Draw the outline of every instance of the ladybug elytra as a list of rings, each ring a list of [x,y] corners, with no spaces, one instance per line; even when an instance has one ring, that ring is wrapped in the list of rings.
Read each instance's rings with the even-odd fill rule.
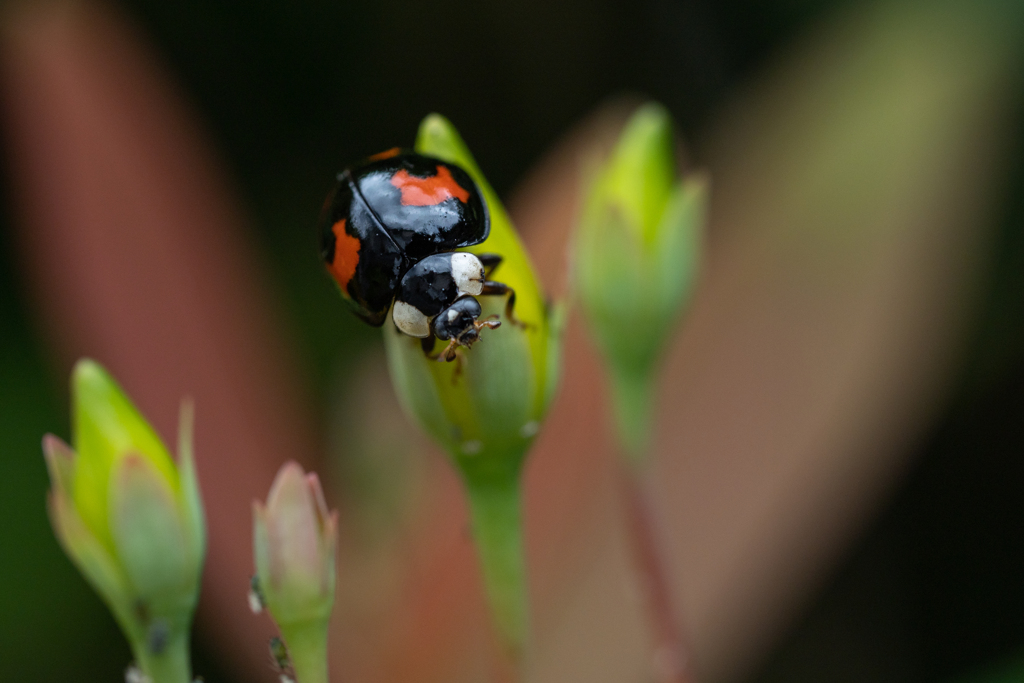
[[[491,319],[480,321],[481,307],[474,297],[484,295],[509,295],[504,312],[511,322],[520,324],[513,316],[515,292],[506,285],[486,279],[489,271],[497,267],[502,257],[494,254],[476,255],[455,250],[484,242],[490,232],[490,219],[485,199],[470,176],[457,165],[396,148],[374,156],[338,175],[338,183],[325,204],[319,233],[322,258],[346,300],[361,319],[373,326],[383,325],[390,309],[395,326],[406,335],[423,339],[423,349],[430,353],[437,338],[449,343],[435,358],[452,361],[459,346],[469,346],[479,338],[480,329],[498,327],[501,322]]]

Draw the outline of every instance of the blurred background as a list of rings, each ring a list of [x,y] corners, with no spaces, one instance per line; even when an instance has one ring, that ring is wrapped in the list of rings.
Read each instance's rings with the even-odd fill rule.
[[[0,17],[0,124],[4,160],[0,199],[0,665],[5,680],[120,681],[130,655],[110,616],[59,549],[46,520],[42,433],[69,437],[67,378],[73,359],[88,353],[109,367],[165,437],[173,435],[179,399],[196,396],[199,471],[208,509],[211,545],[196,633],[196,671],[210,681],[274,681],[266,646],[272,625],[246,612],[251,498],[264,496],[279,463],[293,457],[325,474],[344,524],[331,664],[339,681],[477,681],[488,679],[490,642],[459,487],[442,456],[404,421],[389,387],[378,334],[348,314],[318,260],[312,228],[335,173],[354,160],[392,146],[410,146],[421,117],[435,110],[452,119],[508,206],[551,293],[567,293],[567,245],[584,168],[606,148],[632,106],[646,97],[665,103],[677,121],[684,166],[710,170],[713,196],[704,272],[695,301],[666,360],[652,481],[681,613],[702,681],[1024,681],[1024,79],[1024,8],[1012,1],[641,0],[478,2],[37,1],[4,3]],[[601,369],[573,313],[562,390],[527,468],[528,533],[535,622],[531,680],[645,681],[650,667],[616,501]]]

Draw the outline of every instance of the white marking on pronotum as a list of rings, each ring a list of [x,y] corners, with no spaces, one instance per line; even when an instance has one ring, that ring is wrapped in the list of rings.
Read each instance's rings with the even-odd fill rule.
[[[452,275],[461,294],[480,295],[483,289],[484,275],[484,267],[478,258],[472,254],[463,252],[458,252],[453,254],[451,259]]]
[[[428,337],[430,333],[429,326],[429,320],[420,310],[405,302],[400,301],[396,301],[393,310],[393,316],[394,322],[398,329],[405,334],[414,337],[423,338]]]
[[[537,434],[539,427],[539,422],[535,421],[529,421],[522,426],[520,430],[520,435],[525,438],[530,438]]]
[[[449,309],[447,314],[448,322],[452,323],[456,320],[458,316],[458,312],[453,309]]]
[[[467,455],[477,455],[482,449],[482,442],[478,440],[469,440],[464,442],[461,447],[463,452]]]

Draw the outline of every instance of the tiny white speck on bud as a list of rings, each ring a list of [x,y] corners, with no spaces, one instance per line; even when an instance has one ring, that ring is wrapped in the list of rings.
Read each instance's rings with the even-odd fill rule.
[[[260,614],[264,608],[264,603],[259,584],[258,577],[254,575],[251,579],[250,584],[250,588],[247,597],[249,607],[253,614]]]
[[[147,676],[133,663],[125,671],[125,683],[152,683],[151,679]]]
[[[468,440],[463,443],[461,447],[462,452],[467,455],[475,455],[481,452],[483,445],[481,441],[477,440]]]
[[[285,674],[281,674],[280,677],[280,683],[295,683],[294,679],[293,679],[289,676]]]
[[[520,435],[525,438],[529,438],[534,436],[538,433],[540,425],[538,421],[532,420],[523,425],[520,429]]]
[[[263,610],[263,605],[259,596],[255,592],[250,590],[248,594],[248,601],[249,607],[253,614],[260,614]]]

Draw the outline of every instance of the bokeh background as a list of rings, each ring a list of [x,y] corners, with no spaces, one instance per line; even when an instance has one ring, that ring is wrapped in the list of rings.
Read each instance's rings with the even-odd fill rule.
[[[196,634],[197,671],[209,681],[274,681],[265,643],[273,628],[246,612],[250,499],[264,495],[279,462],[292,457],[325,473],[344,526],[331,666],[342,681],[476,681],[488,679],[490,642],[458,486],[442,457],[401,417],[384,370],[379,336],[347,314],[317,260],[312,227],[335,172],[356,158],[411,141],[423,115],[439,110],[456,124],[511,211],[551,292],[567,294],[566,246],[584,173],[638,100],[661,100],[677,119],[684,165],[709,170],[714,185],[704,276],[666,364],[652,482],[681,613],[703,681],[1024,681],[1024,81],[1024,8],[1011,1],[640,0],[481,2],[193,2],[5,2],[0,17],[3,176],[0,197],[0,673],[6,681],[119,681],[130,655],[112,620],[57,547],[45,516],[41,434],[69,435],[66,379],[74,358],[88,353],[110,367],[165,436],[172,435],[180,396],[197,397],[199,467],[210,518],[211,549]],[[645,681],[650,669],[615,497],[600,367],[575,314],[566,335],[566,381],[527,471],[528,530],[535,621],[532,680]]]

